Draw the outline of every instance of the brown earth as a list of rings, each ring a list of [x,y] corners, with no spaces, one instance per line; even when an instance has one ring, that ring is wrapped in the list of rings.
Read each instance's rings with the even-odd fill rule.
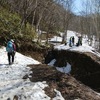
[[[45,81],[47,82],[49,86],[46,88],[45,89],[46,94],[50,97],[52,98],[55,97],[56,94],[54,90],[55,89],[59,90],[64,98],[66,99],[64,100],[76,100],[74,99],[83,100],[100,100],[100,96],[98,94],[88,87],[84,85],[80,82],[78,81],[70,75],[64,74],[59,72],[53,67],[51,67],[45,64],[41,64],[37,65],[30,65],[30,66],[32,69],[33,73],[30,75],[33,76],[29,79],[33,82],[41,81]]]
[[[30,66],[32,69],[33,73],[31,74],[32,76],[33,77],[29,79],[33,82],[42,81],[46,81],[49,85],[46,89],[45,87],[46,94],[52,98],[55,97],[56,94],[54,90],[55,89],[59,90],[64,98],[66,99],[64,100],[76,100],[74,99],[83,100],[100,100],[100,96],[98,94],[88,87],[89,85],[95,90],[95,88],[100,87],[99,85],[100,81],[99,79],[100,73],[93,75],[96,74],[92,72],[96,71],[96,72],[100,70],[99,68],[100,66],[99,64],[100,58],[90,53],[81,53],[77,52],[63,51],[62,52],[54,51],[53,53],[57,61],[55,64],[55,65],[59,66],[59,64],[63,66],[63,63],[64,65],[66,60],[72,64],[72,71],[70,76],[59,72],[53,67],[54,68],[47,66],[49,65],[44,64],[36,65],[30,65]],[[35,52],[30,51],[32,52],[24,52],[26,53],[24,54],[29,56],[30,53],[30,56],[39,61],[44,63],[45,59],[44,56],[44,52]],[[23,77],[24,79],[29,77],[27,75]],[[75,80],[77,79],[81,81],[79,81]],[[83,83],[86,84],[86,85],[81,84]],[[62,60],[62,57],[64,59]],[[86,86],[87,84],[88,86]]]
[[[36,51],[30,51],[32,52],[28,51],[27,52],[23,52],[23,54],[29,57],[35,58],[34,59],[39,61],[40,62],[44,62],[44,53]]]

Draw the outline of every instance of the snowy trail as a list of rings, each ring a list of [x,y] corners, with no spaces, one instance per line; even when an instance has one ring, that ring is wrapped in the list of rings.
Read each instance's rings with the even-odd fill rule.
[[[31,72],[29,67],[27,67],[27,65],[32,64],[39,64],[41,63],[29,57],[27,57],[17,52],[16,53],[15,57],[15,61],[13,65],[8,65],[7,53],[5,49],[5,47],[1,47],[3,48],[0,48],[0,100],[13,100],[13,98],[16,94],[18,96],[18,100],[50,100],[52,99],[46,95],[44,90],[43,89],[48,86],[45,81],[43,82],[34,82],[36,83],[30,82],[30,80],[28,79],[22,79],[25,74],[29,75]],[[61,100],[65,100],[64,99],[60,93],[59,91],[55,90],[56,96],[51,100],[57,100],[57,99]]]
[[[33,100],[34,98],[38,98],[38,100],[40,99],[39,98],[39,97],[38,97],[32,92],[34,87],[36,87],[34,90],[36,91],[38,88],[39,92],[40,90],[41,89],[40,95],[41,94],[42,96],[41,97],[44,98],[44,95],[46,96],[45,94],[43,95],[43,94],[42,91],[43,93],[42,87],[43,89],[46,85],[47,87],[46,83],[42,83],[42,82],[40,83],[36,82],[38,83],[33,83],[28,80],[29,79],[25,80],[22,79],[24,75],[32,73],[29,70],[31,69],[27,67],[25,67],[29,64],[39,64],[39,62],[31,58],[25,56],[21,54],[16,52],[15,59],[15,63],[12,65],[8,65],[7,54],[7,53],[4,47],[3,46],[0,50],[0,100],[7,100],[9,98],[12,100],[13,100],[14,95],[16,95],[20,96],[19,99],[20,100]],[[41,87],[40,88],[38,87],[35,86],[38,84],[41,84]],[[41,100],[43,99],[40,98]],[[46,97],[48,98],[50,97]],[[44,99],[42,100],[46,100]],[[48,100],[50,99],[47,99]]]

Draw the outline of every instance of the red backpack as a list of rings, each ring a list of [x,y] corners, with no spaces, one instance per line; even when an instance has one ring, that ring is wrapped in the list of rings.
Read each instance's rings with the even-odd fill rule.
[[[16,50],[16,46],[13,42],[13,48],[15,52]]]

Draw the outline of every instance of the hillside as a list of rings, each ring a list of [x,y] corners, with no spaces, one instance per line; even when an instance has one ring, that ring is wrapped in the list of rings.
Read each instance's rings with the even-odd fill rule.
[[[18,33],[20,25],[20,20],[21,20],[19,16],[17,15],[19,14],[13,13],[12,13],[8,10],[1,6],[0,7],[0,45],[5,45],[7,43],[8,39],[12,38],[16,39],[16,37]]]
[[[47,82],[49,86],[45,88],[45,91],[48,96],[52,98],[49,100],[59,100],[57,99],[62,100],[98,100],[100,99],[100,95],[91,89],[87,86],[82,84],[82,82],[77,81],[74,77],[70,76],[69,75],[58,72],[55,68],[50,68],[52,67],[45,65],[41,65],[42,64],[38,65],[33,65],[29,66],[33,69],[30,71],[34,72],[30,74],[33,76],[29,79],[33,82],[41,81],[45,81]],[[55,97],[56,93],[55,89],[59,90],[62,93],[60,94],[59,92],[58,97],[59,98],[51,99]],[[60,99],[60,95],[61,95],[65,98],[64,99]]]
[[[99,19],[99,15],[94,14],[94,16],[89,15],[85,16],[78,16],[73,14],[71,7],[71,5],[74,3],[69,0],[62,1],[62,3],[57,0],[1,0],[0,3],[0,100],[100,100],[100,53],[96,51],[100,49],[100,45],[99,27],[98,29],[99,24],[97,20]],[[15,43],[17,48],[15,56],[15,62],[9,66],[8,63],[6,48],[7,42],[12,39],[13,39]],[[64,3],[70,4],[68,9],[66,4]],[[71,41],[74,36],[74,42]]]
[[[8,65],[7,57],[5,49],[5,47],[1,47],[3,48],[0,48],[0,56],[1,54],[0,61],[0,100],[5,100],[9,99],[13,100],[15,98],[16,98],[15,100],[59,100],[77,100],[75,99],[82,100],[99,100],[100,98],[100,97],[99,93],[96,92],[91,89],[87,86],[82,84],[83,83],[78,81],[70,75],[65,74],[58,71],[53,67],[51,67],[45,64],[41,64],[41,63],[29,57],[27,57],[17,52],[16,53],[15,57],[15,61],[13,65]],[[32,65],[29,65],[30,64]]]
[[[31,30],[31,26],[27,21],[27,24],[25,28],[23,28],[25,27],[21,25],[21,20],[22,20],[20,15],[15,12],[11,12],[9,9],[9,5],[8,8],[6,8],[2,6],[0,6],[0,45],[2,46],[6,46],[6,45],[8,41],[8,40],[13,39],[14,39],[14,40],[16,44],[19,49],[17,50],[20,50],[20,47],[24,44],[33,46],[32,45],[32,38],[33,40],[36,35],[34,28],[33,30]]]
[[[22,100],[33,100],[37,98],[37,99],[42,100],[40,99],[47,100],[58,100],[56,99],[63,100],[73,100],[77,99],[82,100],[99,100],[100,98],[100,97],[99,93],[94,91],[94,90],[99,91],[99,73],[98,73],[100,65],[99,60],[100,62],[99,54],[92,48],[88,46],[82,46],[76,47],[76,46],[68,48],[70,47],[67,45],[62,44],[62,45],[55,46],[53,52],[53,57],[55,57],[56,61],[56,62],[54,66],[60,67],[58,66],[63,67],[66,61],[68,61],[72,66],[71,75],[66,74],[60,72],[55,69],[55,67],[51,67],[47,65],[43,64],[41,64],[33,59],[22,55],[23,54],[16,53],[15,59],[15,63],[11,66],[7,65],[7,58],[5,50],[5,48],[1,48],[0,52],[1,54],[0,63],[1,63],[0,67],[1,67],[0,73],[1,71],[0,77],[1,75],[1,92],[0,97],[1,95],[1,100],[10,99],[8,98],[13,99],[14,97],[18,98]],[[40,61],[43,61],[44,59],[43,53],[46,52],[44,49],[40,49],[40,51],[36,50],[36,52],[32,52],[36,49],[31,46],[27,45],[23,45],[24,47],[28,47],[26,49],[22,48],[22,51],[26,51],[24,53],[33,57]],[[46,56],[46,60],[52,61],[51,60],[53,59],[48,59]],[[92,74],[94,75],[96,76],[92,77]],[[97,74],[93,73],[95,71]],[[94,85],[95,83],[96,81],[96,85]],[[87,85],[83,85],[83,83],[85,84]],[[4,73],[1,72],[4,71]],[[29,49],[28,51],[26,50]],[[52,55],[47,55],[50,56]],[[91,81],[93,80],[94,82]]]

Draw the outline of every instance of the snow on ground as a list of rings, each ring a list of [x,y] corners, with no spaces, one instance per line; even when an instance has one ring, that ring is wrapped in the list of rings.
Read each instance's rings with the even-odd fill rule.
[[[78,41],[78,37],[76,37],[80,35],[79,34],[75,32],[71,31],[67,31],[67,45],[63,44],[57,45],[56,44],[54,48],[60,50],[68,50],[82,52],[90,52],[94,54],[99,57],[100,57],[100,53],[99,53],[92,47],[88,45],[88,43],[87,38],[82,38],[82,46],[77,46],[79,47],[75,46],[69,47],[69,42],[68,42],[70,37],[73,36],[74,36],[75,40],[75,45]],[[62,34],[63,34],[63,33],[62,32]],[[61,40],[61,39],[60,38],[60,40]],[[55,39],[55,41],[56,41],[56,40]],[[58,41],[59,41],[59,40],[58,39]]]
[[[77,46],[79,47],[75,46],[69,47],[69,45],[67,45],[61,44],[63,45],[55,46],[55,49],[62,50],[70,50],[74,51],[87,52],[92,52],[94,49],[95,51],[95,49],[85,44],[82,44],[82,46]]]
[[[88,40],[87,36],[86,38],[82,38],[82,46],[77,46],[73,45],[75,46],[70,47],[69,45],[69,41],[70,37],[74,36],[75,40],[75,44],[78,42],[78,36],[79,36],[81,35],[77,33],[72,31],[67,31],[67,38],[66,42],[67,40],[67,45],[63,44],[57,44],[53,47],[56,49],[60,50],[64,50],[76,51],[81,52],[89,52],[94,54],[99,57],[100,57],[100,53],[98,53],[95,49],[88,45],[88,41],[86,40]],[[56,67],[57,70],[64,73],[70,73],[71,69],[71,66],[67,61],[67,65],[66,66]],[[61,42],[62,38],[60,37],[53,36],[55,37],[50,39],[52,40],[50,41],[56,42],[57,41]],[[56,61],[56,59],[54,59],[49,63],[48,64],[48,65],[53,66],[54,66],[54,64]],[[61,33],[60,31],[60,35],[63,36],[64,33]]]
[[[58,45],[54,47],[55,49],[62,50],[68,50],[82,52],[89,52],[94,54],[99,57],[100,57],[100,53],[98,53],[95,49],[90,46],[86,44],[82,44],[82,46],[77,46],[79,47],[75,46],[69,47],[69,45],[68,45],[60,44],[62,45]]]
[[[62,38],[57,36],[55,36],[48,41],[52,42],[62,42]]]
[[[63,67],[56,67],[57,70],[64,73],[69,74],[70,74],[71,70],[71,66],[67,61],[67,65]]]
[[[54,60],[51,60],[50,64],[49,62],[48,65],[53,66],[54,66],[54,64],[56,61],[56,59],[52,59]]]
[[[58,67],[56,65],[56,69],[61,72],[63,73],[70,74],[71,70],[71,66],[67,61],[67,65],[66,66],[62,66]],[[56,59],[52,59],[54,60],[51,60],[50,64],[49,62],[48,65],[53,67],[55,62],[56,62]]]
[[[0,100],[13,100],[14,95],[17,95],[18,96],[18,100],[51,100],[49,99],[51,98],[46,95],[44,90],[43,89],[48,86],[45,81],[43,82],[36,82],[34,83],[29,81],[31,80],[27,79],[22,79],[24,75],[28,74],[28,76],[31,72],[30,73],[30,68],[26,66],[29,64],[37,64],[41,63],[31,58],[25,56],[17,52],[16,53],[15,57],[15,61],[13,65],[8,65],[7,54],[6,49],[5,51],[5,47],[1,47],[3,48],[0,48]],[[62,96],[58,94],[57,94],[58,92],[55,93],[58,95],[52,100],[56,100],[58,99],[54,99],[57,98],[60,100],[64,100]]]
[[[78,39],[78,37],[76,36],[78,33],[71,31],[68,30],[67,33],[67,38],[66,43],[70,43],[69,42],[70,37],[74,36],[75,40],[75,43],[77,43]],[[61,36],[62,37],[55,36],[48,41],[52,42],[56,42],[54,43],[59,42],[61,43],[62,42],[62,38],[64,33],[59,32],[59,33]]]
[[[66,43],[69,43],[69,39],[70,39],[70,37],[73,37],[74,36],[75,39],[75,43],[77,43],[78,40],[78,37],[77,36],[79,36],[79,33],[72,31],[69,30],[67,31],[67,40],[66,40]],[[60,42],[62,39],[61,37],[63,37],[63,35],[64,33],[63,32],[59,32],[60,35],[62,36],[60,37],[60,41],[58,37],[57,41],[59,41]],[[56,39],[55,39],[56,42]],[[54,40],[54,39],[53,39]]]

